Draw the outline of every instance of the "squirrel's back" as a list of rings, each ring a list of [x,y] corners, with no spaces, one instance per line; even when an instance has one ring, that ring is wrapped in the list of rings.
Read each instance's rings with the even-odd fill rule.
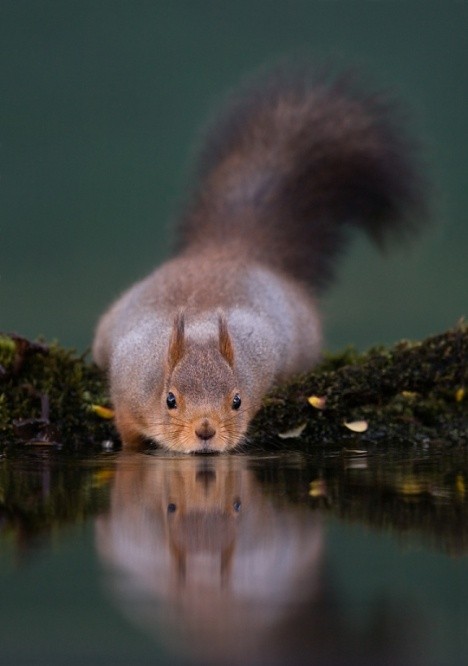
[[[180,247],[198,251],[208,243],[226,246],[230,242],[235,250],[308,281],[317,289],[332,277],[335,257],[342,248],[348,225],[359,226],[380,245],[390,236],[398,237],[412,232],[424,215],[422,183],[412,144],[406,135],[399,110],[384,96],[363,92],[352,73],[337,78],[311,73],[310,68],[285,66],[253,78],[230,98],[222,112],[206,131],[193,194],[180,224]]]

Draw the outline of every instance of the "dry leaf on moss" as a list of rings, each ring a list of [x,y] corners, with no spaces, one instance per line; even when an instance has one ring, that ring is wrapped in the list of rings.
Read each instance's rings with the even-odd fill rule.
[[[357,420],[359,421],[348,422],[344,422],[343,425],[350,430],[354,432],[359,433],[365,432],[368,428],[368,422],[364,420]]]

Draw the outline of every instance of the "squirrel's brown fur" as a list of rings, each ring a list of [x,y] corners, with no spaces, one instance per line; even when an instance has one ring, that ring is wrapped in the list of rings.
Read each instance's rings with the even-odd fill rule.
[[[414,227],[423,207],[419,174],[412,162],[412,150],[395,120],[395,111],[378,96],[361,94],[347,76],[330,82],[320,79],[312,80],[308,73],[282,69],[252,82],[230,100],[216,125],[210,128],[201,157],[197,185],[182,217],[178,254],[129,290],[101,317],[92,350],[97,363],[108,370],[117,425],[127,445],[147,437],[170,449],[180,451],[221,451],[235,447],[243,438],[264,394],[278,381],[298,372],[307,371],[316,361],[321,347],[321,325],[314,294],[330,279],[335,257],[343,247],[347,225],[361,226],[378,244],[394,232],[400,235]]]

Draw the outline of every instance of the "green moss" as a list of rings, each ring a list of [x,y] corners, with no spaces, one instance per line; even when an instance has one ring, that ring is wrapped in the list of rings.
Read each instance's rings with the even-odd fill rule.
[[[20,338],[8,338],[2,335],[1,342],[3,349],[11,349],[12,341],[15,349],[0,380],[0,441],[3,447],[10,446],[29,440],[58,443],[72,450],[82,449],[88,450],[102,441],[116,436],[112,423],[97,416],[91,410],[91,404],[107,405],[108,399],[104,377],[98,369],[84,358],[54,343],[47,347],[41,344],[30,343]]]
[[[468,440],[467,401],[460,390],[468,386],[468,329],[465,323],[454,329],[419,343],[402,342],[389,349],[378,348],[361,355],[346,353],[337,357],[329,357],[313,372],[280,387],[267,398],[264,408],[253,422],[252,435],[266,445],[285,444],[276,436],[306,423],[299,439],[287,440],[305,449],[322,445],[383,446],[387,448],[393,444],[426,445],[432,442],[443,442],[447,445],[460,445]],[[363,419],[368,422],[368,430],[359,434],[349,431],[343,424]],[[314,409],[308,402],[307,398],[314,395],[327,398],[324,410]]]
[[[4,335],[0,335],[0,365],[6,370],[12,366],[15,356],[16,346],[14,341],[11,337]]]
[[[253,422],[249,435],[250,445],[266,448],[292,447],[307,450],[321,446],[391,446],[395,443],[408,445],[461,445],[468,440],[467,399],[460,390],[468,386],[468,326],[461,324],[454,329],[419,343],[402,342],[390,349],[378,348],[359,355],[351,348],[333,356],[327,355],[315,371],[298,378],[267,396],[263,408]],[[112,423],[94,414],[90,405],[109,405],[105,377],[92,363],[55,343],[47,347],[41,343],[31,343],[21,338],[2,335],[0,339],[0,446],[4,448],[31,441],[56,442],[67,449],[90,451],[104,440],[117,438]],[[343,423],[366,419],[369,429],[359,434],[349,431]],[[277,435],[304,424],[305,428],[299,437],[281,440]],[[326,405],[324,410],[314,409],[306,399],[313,395],[326,397]]]

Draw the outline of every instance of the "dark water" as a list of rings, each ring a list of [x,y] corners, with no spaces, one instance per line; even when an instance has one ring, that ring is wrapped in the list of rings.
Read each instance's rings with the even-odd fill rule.
[[[175,457],[160,453],[107,453],[85,460],[33,448],[16,459],[6,456],[0,463],[0,664],[48,664],[393,664],[463,665],[468,657],[468,457],[462,453],[427,456],[421,453],[367,455],[361,451],[339,451],[309,455],[293,452],[276,455]]]

